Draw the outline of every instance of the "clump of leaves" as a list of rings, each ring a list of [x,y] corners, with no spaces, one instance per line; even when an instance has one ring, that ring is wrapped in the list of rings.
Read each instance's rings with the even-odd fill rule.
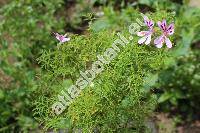
[[[190,54],[181,58],[180,58],[176,66],[172,67],[169,68],[161,73],[159,77],[160,77],[159,87],[162,88],[161,94],[159,98],[160,107],[165,111],[172,112],[176,111],[189,120],[196,119],[197,119],[199,115],[198,110],[199,110],[199,106],[198,106],[200,102],[198,98],[200,94],[199,88],[200,86],[200,76],[199,51],[197,50],[193,52],[188,53]]]
[[[199,48],[192,48],[192,44],[199,42],[200,38],[199,34],[200,29],[199,25],[200,17],[200,11],[198,8],[184,7],[180,9],[182,10],[177,17],[177,23],[176,34],[177,38],[176,44],[177,42],[177,47],[173,51],[172,57],[168,59],[166,69],[161,72],[158,77],[159,79],[159,83],[154,85],[158,88],[159,106],[161,110],[167,112],[171,112],[176,115],[181,115],[183,119],[192,120],[197,119],[199,116],[198,112],[199,108],[199,102],[198,98],[200,94],[198,88],[200,88],[199,71],[200,71],[199,64]],[[184,18],[181,16],[185,16]]]
[[[40,58],[37,59],[41,65],[47,71],[41,74],[41,84],[35,95],[39,96],[35,103],[36,108],[34,110],[36,119],[45,125],[45,129],[53,128],[55,129],[68,128],[72,129],[77,128],[81,129],[86,132],[89,132],[96,128],[102,132],[114,132],[126,130],[130,132],[148,131],[145,122],[151,112],[154,108],[155,102],[155,96],[145,92],[143,88],[147,76],[161,70],[165,63],[166,58],[168,58],[168,50],[164,48],[162,49],[158,49],[153,46],[137,45],[138,37],[135,37],[125,48],[121,48],[120,52],[116,58],[109,64],[105,66],[104,70],[101,74],[97,75],[95,80],[93,82],[95,87],[89,86],[83,90],[80,94],[73,102],[61,115],[57,116],[52,112],[51,107],[53,103],[57,100],[57,95],[64,89],[76,82],[80,75],[80,72],[91,68],[91,63],[97,60],[97,55],[101,54],[117,39],[116,32],[112,30],[102,30],[99,32],[90,31],[89,35],[79,36],[75,35],[71,37],[71,41],[65,43],[58,49],[48,51],[44,51]],[[155,14],[151,16],[156,20],[163,17],[167,18],[167,13],[164,14],[160,13]],[[126,29],[122,29],[121,31],[126,38],[130,35]]]
[[[1,18],[0,27],[1,35],[0,42],[1,42],[0,49],[0,85],[0,103],[1,101],[0,110],[0,132],[6,131],[11,132],[13,131],[18,132],[27,131],[27,130],[36,128],[38,125],[30,112],[32,111],[31,102],[33,97],[32,93],[36,88],[35,74],[38,70],[37,65],[35,61],[40,52],[41,48],[49,48],[53,47],[53,40],[49,38],[49,31],[54,28],[62,27],[63,21],[59,21],[61,25],[57,26],[57,19],[55,19],[54,14],[57,9],[61,7],[62,1],[58,0],[59,1],[49,0],[51,1],[43,0],[37,0],[35,1],[12,1],[7,4],[0,9]]]
[[[199,51],[198,47],[192,48],[192,44],[198,44],[200,39],[200,28],[199,24],[200,18],[200,12],[199,8],[191,7],[187,6],[187,2],[183,0],[183,4],[175,3],[171,1],[159,1],[141,0],[138,4],[144,4],[149,6],[157,11],[162,12],[160,16],[156,17],[158,20],[166,15],[166,12],[161,11],[164,10],[177,11],[167,15],[169,17],[175,15],[176,19],[175,35],[171,38],[175,38],[174,43],[175,47],[170,51],[172,56],[165,61],[165,65],[161,74],[150,74],[147,78],[148,82],[144,84],[144,89],[151,89],[153,85],[160,92],[156,93],[159,98],[159,107],[162,111],[171,112],[176,115],[183,114],[183,118],[187,118],[190,120],[198,118],[197,112],[199,106],[194,105],[198,105],[199,101],[195,99],[199,94],[196,88],[199,88],[198,72],[199,70],[198,65]],[[105,8],[105,17],[104,15],[103,20],[97,20],[91,27],[92,30],[97,31],[107,28],[114,28],[120,29],[123,27],[117,23],[126,23],[126,21],[130,21],[134,19],[134,16],[138,15],[134,9],[128,7],[127,9],[122,9],[121,13],[112,10],[112,8]],[[191,71],[191,67],[194,72],[189,74],[186,72]],[[189,88],[188,90],[182,89],[184,88]],[[180,114],[174,113],[174,111],[179,113]],[[106,12],[106,11],[110,10],[110,12]],[[156,82],[159,80],[160,83]],[[98,25],[100,25],[98,29]]]

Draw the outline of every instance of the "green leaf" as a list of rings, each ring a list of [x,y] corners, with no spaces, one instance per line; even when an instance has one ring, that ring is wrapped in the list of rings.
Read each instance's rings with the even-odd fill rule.
[[[103,20],[96,21],[92,24],[90,28],[94,31],[96,32],[100,31],[109,27],[110,25],[109,21],[106,19],[101,19]]]
[[[170,99],[172,96],[170,93],[166,92],[165,93],[160,96],[162,97],[159,97],[158,102],[158,103],[162,103]]]
[[[4,98],[4,94],[3,90],[0,90],[0,99],[3,99]]]
[[[144,83],[143,88],[146,90],[144,91],[149,91],[151,87],[155,85],[158,80],[158,74],[150,74],[144,79]]]

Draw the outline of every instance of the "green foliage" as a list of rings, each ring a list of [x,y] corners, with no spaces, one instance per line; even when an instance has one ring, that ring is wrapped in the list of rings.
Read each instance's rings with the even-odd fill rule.
[[[159,107],[161,111],[170,112],[176,112],[180,114],[173,114],[176,115],[182,114],[182,118],[186,118],[190,120],[198,118],[199,114],[198,112],[199,108],[199,101],[197,97],[200,95],[199,90],[200,86],[199,73],[200,70],[199,65],[199,48],[192,48],[195,43],[198,44],[200,40],[200,9],[193,7],[189,7],[186,5],[181,5],[183,6],[178,5],[175,9],[176,13],[176,20],[175,35],[177,39],[175,39],[176,46],[171,52],[171,58],[169,58],[164,62],[166,63],[163,71],[153,76],[152,74],[153,79],[148,80],[153,84],[147,88],[155,87],[160,89],[155,89],[159,92],[156,93],[158,97]],[[172,2],[162,1],[156,7],[156,0],[152,3],[142,3],[156,8],[158,10],[163,9],[174,10],[173,6],[172,6]],[[171,6],[165,6],[170,4]],[[155,83],[154,81],[159,81]]]
[[[57,100],[57,96],[61,90],[67,88],[78,79],[80,71],[83,71],[91,68],[91,63],[97,60],[97,55],[102,54],[107,48],[112,46],[112,44],[116,38],[116,32],[112,30],[102,30],[99,32],[90,31],[89,35],[79,36],[71,36],[71,41],[64,44],[58,49],[48,51],[44,51],[42,55],[38,60],[46,71],[41,74],[41,84],[35,95],[39,96],[35,103],[36,108],[34,110],[36,119],[45,125],[45,129],[54,128],[54,129],[67,128],[73,129],[74,128],[79,128],[86,132],[91,132],[94,128],[98,128],[102,132],[120,132],[126,130],[130,132],[135,132],[148,131],[145,122],[151,112],[154,108],[156,97],[145,92],[143,88],[144,82],[147,76],[161,70],[165,63],[163,62],[169,57],[169,51],[165,49],[159,49],[152,47],[137,44],[138,37],[135,37],[118,55],[109,65],[105,65],[105,69],[101,74],[97,75],[94,81],[94,87],[89,86],[82,91],[79,97],[75,99],[71,105],[67,108],[65,112],[58,116],[53,113],[50,106]],[[171,20],[170,14],[162,12],[163,13],[155,13],[150,16],[157,20],[162,16]],[[121,29],[122,34],[127,37],[129,36],[128,29],[122,28]],[[132,121],[131,128],[128,127]]]
[[[177,40],[177,47],[172,51],[174,56],[167,61],[167,65],[166,70],[159,74],[159,82],[160,83],[156,84],[157,88],[161,88],[159,94],[158,92],[160,106],[163,111],[169,111],[173,112],[175,111],[183,115],[183,118],[191,119],[195,119],[198,117],[199,103],[200,103],[197,97],[200,95],[199,90],[200,86],[199,73],[200,70],[199,65],[199,55],[200,51],[198,48],[192,49],[192,44],[200,40],[199,34],[200,34],[199,20],[200,22],[200,10],[195,8],[184,8],[177,19],[178,27],[176,28],[177,30],[179,40]],[[184,18],[181,16],[185,16]]]
[[[187,118],[194,118],[199,109],[200,82],[199,77],[199,49],[195,48],[191,49],[192,44],[198,44],[200,37],[200,14],[200,10],[196,8],[189,8],[187,5],[187,0],[183,0],[182,3],[165,0],[138,0],[138,2],[109,0],[92,0],[88,2],[84,0],[70,1],[56,0],[20,0],[12,1],[8,0],[5,6],[0,5],[0,79],[0,132],[26,132],[38,127],[38,123],[33,118],[33,114],[39,123],[47,129],[52,128],[56,129],[75,128],[80,128],[86,132],[90,131],[96,127],[102,132],[134,132],[147,131],[145,121],[154,109],[157,96],[161,111],[176,111],[188,116]],[[169,39],[173,40],[174,46],[172,50],[157,49],[153,47],[137,46],[137,37],[125,48],[123,49],[113,62],[105,66],[104,72],[97,76],[94,82],[94,87],[90,86],[85,89],[81,94],[65,112],[59,116],[55,116],[50,109],[51,105],[57,100],[57,93],[73,84],[80,75],[79,72],[91,68],[91,63],[97,60],[97,54],[101,54],[109,47],[116,38],[116,31],[121,31],[127,38],[129,35],[126,29],[131,22],[135,22],[136,18],[142,19],[138,11],[146,12],[150,10],[156,13],[147,12],[147,15],[155,21],[166,18],[168,22],[175,22],[175,34]],[[72,35],[70,42],[62,45],[59,49],[55,49],[54,41],[50,36],[50,32],[54,30],[62,33],[65,25],[65,30],[80,33],[86,29],[89,20],[89,33],[83,36]],[[35,59],[39,56],[38,61],[44,71],[38,76],[41,71]],[[101,18],[95,13],[103,11],[104,15]],[[158,88],[155,94],[150,93],[153,87]],[[32,111],[32,101],[34,101],[34,115]],[[41,49],[49,49],[43,51],[41,56]],[[66,17],[66,22],[64,25],[64,17]],[[61,7],[65,4],[65,8]]]
[[[18,132],[25,131],[36,128],[38,126],[37,122],[33,119],[32,110],[31,102],[33,98],[33,92],[37,87],[35,79],[36,72],[40,70],[39,69],[35,60],[39,54],[41,49],[49,48],[53,47],[54,43],[50,37],[50,31],[54,28],[59,28],[63,27],[63,20],[59,21],[59,25],[57,25],[58,20],[54,16],[56,9],[61,8],[62,1],[46,0],[36,0],[32,1],[28,0],[29,1],[13,1],[9,3],[0,9],[1,18],[0,27],[1,35],[0,42],[0,92],[0,132],[10,132],[14,131]]]
[[[198,117],[199,105],[200,102],[198,96],[199,98],[200,93],[199,89],[200,85],[200,67],[199,58],[200,60],[199,50],[194,50],[196,51],[191,52],[186,56],[183,57],[179,59],[176,66],[168,68],[167,70],[163,71],[160,75],[160,83],[159,85],[162,89],[163,93],[159,98],[159,103],[161,104],[161,108],[165,111],[172,111],[177,110],[178,113],[182,114],[187,117],[190,121],[190,119]],[[194,115],[196,114],[197,116]]]

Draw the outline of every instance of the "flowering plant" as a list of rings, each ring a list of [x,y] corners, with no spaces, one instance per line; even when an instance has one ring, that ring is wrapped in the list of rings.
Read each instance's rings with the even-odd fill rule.
[[[157,23],[158,27],[162,30],[162,35],[158,37],[154,40],[154,44],[155,44],[157,48],[161,48],[162,47],[164,42],[165,42],[168,48],[172,48],[172,44],[169,38],[167,37],[173,34],[174,32],[174,25],[172,22],[168,27],[166,22],[165,18],[162,22],[158,21]],[[142,38],[138,40],[139,45],[140,44],[145,43],[147,45],[149,45],[150,44],[152,35],[155,31],[153,28],[154,24],[153,20],[151,20],[146,16],[144,16],[144,22],[147,27],[148,27],[148,31],[141,31],[137,33],[138,36],[142,36]]]

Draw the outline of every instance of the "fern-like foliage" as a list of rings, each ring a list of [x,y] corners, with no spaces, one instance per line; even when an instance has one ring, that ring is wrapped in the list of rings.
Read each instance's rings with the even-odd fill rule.
[[[147,75],[156,73],[162,69],[165,63],[165,60],[170,56],[168,50],[166,48],[158,49],[153,46],[139,45],[137,43],[138,37],[134,36],[134,39],[124,47],[120,47],[120,51],[111,63],[104,65],[104,71],[96,76],[93,82],[95,86],[87,86],[62,114],[57,116],[52,112],[51,107],[54,102],[57,101],[57,96],[62,90],[67,89],[70,85],[75,84],[76,80],[80,77],[80,71],[90,70],[92,62],[98,61],[97,55],[102,55],[107,48],[111,47],[113,42],[118,38],[115,31],[111,30],[102,30],[98,32],[89,31],[87,35],[78,36],[76,35],[72,36],[70,41],[60,46],[60,48],[53,51],[44,51],[40,58],[37,59],[41,65],[46,71],[41,74],[41,83],[39,88],[35,95],[37,96],[37,100],[35,102],[35,116],[39,121],[45,125],[45,129],[63,129],[68,128],[72,130],[73,128],[80,129],[84,132],[92,132],[95,128],[102,132],[146,132],[147,128],[145,122],[151,112],[154,108],[157,99],[151,94],[145,92],[143,88],[145,81]],[[155,13],[152,17],[156,20],[158,20],[168,16],[170,14]],[[122,28],[121,32],[126,38],[130,35],[127,29]]]

